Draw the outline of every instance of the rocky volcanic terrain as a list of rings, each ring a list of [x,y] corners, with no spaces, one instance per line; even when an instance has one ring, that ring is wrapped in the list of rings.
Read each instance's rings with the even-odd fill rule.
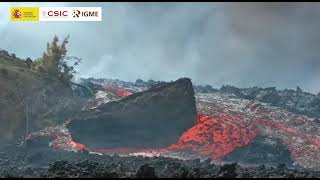
[[[0,147],[0,177],[190,177],[320,177],[320,120],[320,96],[302,91],[298,86],[296,90],[278,90],[274,88],[261,88],[255,87],[242,89],[227,85],[217,89],[207,86],[193,86],[190,79],[184,78],[169,82],[142,81],[130,82],[108,79],[83,79],[72,87],[73,92],[68,91],[55,100],[53,90],[61,85],[47,86],[42,96],[31,89],[48,84],[48,80],[40,79],[24,68],[23,60],[18,59],[1,51],[0,56],[0,106],[0,121],[10,128],[2,132],[11,143],[2,143]],[[29,116],[33,123],[25,136],[25,104],[22,97],[18,97],[16,91],[9,96],[11,86],[21,78],[23,74],[28,75],[21,90],[26,89],[27,97],[39,97],[28,104],[32,109]],[[6,115],[9,106],[12,113],[15,100],[19,105],[19,113]],[[76,100],[72,104],[68,103],[67,107],[62,106],[58,99]],[[8,125],[8,117],[13,118],[15,123],[12,127]],[[50,112],[50,103],[60,104]],[[9,102],[10,98],[14,100],[7,108],[3,105]],[[32,82],[38,82],[32,87],[26,86]],[[46,119],[46,123],[41,123],[39,117]],[[36,107],[42,111],[37,115]],[[45,105],[40,108],[45,100]]]
[[[320,169],[318,153],[320,152],[319,139],[320,134],[318,114],[319,110],[319,96],[304,92],[298,87],[297,90],[277,90],[274,88],[253,88],[241,89],[230,86],[224,86],[220,89],[214,89],[209,86],[194,86],[197,110],[198,114],[194,126],[183,133],[177,142],[164,149],[159,150],[158,153],[167,154],[179,154],[178,156],[182,158],[188,157],[209,158],[216,160],[222,160],[242,163],[247,164],[266,164],[275,165],[283,163],[291,167],[301,167],[313,169]],[[132,93],[146,90],[154,86],[156,83],[152,81],[147,82],[139,81],[135,83],[128,83],[117,80],[84,80],[96,85],[112,85],[121,89]],[[158,83],[165,84],[163,81]],[[99,98],[95,98],[100,102]]]
[[[181,160],[172,158],[160,157],[127,156],[109,155],[105,155],[82,153],[78,153],[63,151],[55,151],[51,149],[43,150],[26,149],[22,147],[5,147],[6,151],[0,154],[0,177],[49,177],[53,178],[60,177],[70,177],[125,178],[153,177],[170,178],[224,178],[237,177],[241,178],[245,177],[252,178],[278,177],[293,178],[316,178],[320,176],[319,172],[301,169],[289,169],[284,165],[280,165],[273,167],[264,166],[264,165],[249,167],[241,166],[235,163],[223,164],[212,163],[209,159],[202,161],[198,159],[190,160]]]

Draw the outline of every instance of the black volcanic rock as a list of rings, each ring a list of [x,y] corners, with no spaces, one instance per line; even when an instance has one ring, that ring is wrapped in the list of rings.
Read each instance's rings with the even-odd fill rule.
[[[230,85],[224,85],[218,90],[225,93],[228,93],[233,94],[237,96],[241,97],[244,95],[241,93],[241,89],[238,88]]]
[[[273,106],[279,107],[287,110],[291,112],[306,115],[313,118],[320,118],[320,96],[311,93],[305,92],[299,87],[295,90],[292,89],[278,90],[274,87],[262,88],[257,87],[247,88],[242,88],[242,89],[229,85],[225,85],[227,86],[222,86],[219,90],[220,93],[234,94],[236,97],[241,98],[253,100],[257,100],[261,102],[268,103]]]
[[[27,177],[60,178],[64,177],[75,178],[126,178],[147,177],[170,178],[223,178],[237,177],[241,178],[245,177],[250,178],[265,178],[278,177],[301,178],[320,178],[320,172],[306,169],[293,169],[289,168],[284,165],[280,165],[276,167],[260,166],[245,167],[237,164],[226,164],[222,165],[195,161],[186,161],[175,159],[162,157],[122,156],[117,156],[89,154],[50,150],[46,151],[42,151],[35,153],[32,151],[26,151],[26,149],[21,147],[12,146],[5,148],[0,148],[0,177]],[[29,161],[30,157],[38,158],[43,162],[35,161],[36,160]]]
[[[146,164],[141,166],[140,166],[137,171],[136,173],[136,177],[139,178],[155,178],[156,176],[155,177],[155,172],[153,167],[148,166],[148,164]]]
[[[94,110],[84,112],[80,117],[70,122],[67,126],[75,141],[88,145],[91,148],[121,148],[125,147],[136,148],[156,148],[165,147],[176,142],[182,133],[191,127],[195,123],[196,117],[196,109],[194,93],[191,80],[187,78],[183,78],[157,88],[152,88],[146,91],[136,93],[119,101],[108,103],[100,106]]]
[[[53,142],[53,138],[48,136],[37,136],[39,137],[31,138],[27,139],[26,142],[26,147],[30,149],[40,149],[45,148],[45,149],[49,148],[49,144],[52,140]]]
[[[258,136],[247,146],[240,148],[238,148],[234,151],[223,158],[223,160],[236,162],[244,164],[252,164],[256,165],[263,164],[270,166],[276,166],[282,164],[284,164],[289,167],[292,167],[293,163],[293,160],[291,159],[290,152],[287,146],[283,145],[279,140],[269,138],[265,136]]]

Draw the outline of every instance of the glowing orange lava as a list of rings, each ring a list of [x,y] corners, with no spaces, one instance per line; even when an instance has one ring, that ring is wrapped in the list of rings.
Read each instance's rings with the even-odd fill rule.
[[[104,86],[105,89],[109,91],[110,91],[116,95],[120,97],[124,97],[129,96],[133,94],[134,93],[130,91],[122,88],[111,85],[108,85]]]
[[[213,159],[218,159],[222,158],[233,151],[237,148],[246,146],[256,137],[257,133],[255,128],[249,124],[243,121],[241,116],[231,116],[226,114],[222,114],[218,117],[214,117],[199,113],[197,117],[197,121],[195,125],[184,133],[183,134],[178,141],[178,142],[168,147],[168,150],[175,151],[190,151],[202,156],[210,157]]]
[[[86,145],[78,143],[72,140],[68,143],[72,144],[70,145],[76,149],[76,150],[81,151],[86,150],[87,149]]]
[[[289,137],[292,137],[298,140],[293,143],[288,139],[283,139],[283,143],[287,144],[291,153],[291,154],[294,159],[298,159],[302,157],[306,157],[311,155],[312,154],[318,154],[319,151],[320,153],[320,138],[305,131],[299,130],[298,127],[291,127],[284,123],[277,122],[273,122],[267,119],[257,119],[257,123],[264,126],[265,128],[269,128],[282,134],[286,134],[288,138]]]

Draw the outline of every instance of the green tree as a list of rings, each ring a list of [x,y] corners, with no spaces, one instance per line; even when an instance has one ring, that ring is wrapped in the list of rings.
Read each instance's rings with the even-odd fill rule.
[[[59,40],[57,36],[54,36],[53,40],[51,43],[47,42],[47,51],[43,53],[42,57],[37,60],[33,63],[33,67],[32,67],[34,71],[48,74],[51,77],[57,78],[65,83],[69,84],[71,81],[73,77],[76,72],[74,69],[74,66],[78,65],[81,59],[76,57],[67,56],[67,51],[66,46],[68,43],[69,36],[68,36],[64,39],[60,45],[58,44]],[[72,65],[68,65],[68,62],[72,62],[70,61],[75,60],[77,61]]]

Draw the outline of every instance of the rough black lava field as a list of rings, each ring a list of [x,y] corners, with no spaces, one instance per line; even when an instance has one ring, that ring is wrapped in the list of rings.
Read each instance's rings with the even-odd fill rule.
[[[0,89],[0,105],[11,103],[5,108],[0,109],[0,120],[8,125],[8,116],[14,120],[15,124],[1,132],[6,135],[0,148],[0,177],[147,177],[201,177],[205,178],[216,177],[320,177],[320,96],[302,91],[298,86],[296,90],[278,90],[274,87],[266,88],[253,87],[242,89],[227,85],[217,89],[207,86],[195,86],[189,78],[183,78],[170,82],[141,81],[131,82],[108,79],[83,79],[70,92],[62,94],[61,99],[68,100],[66,104],[56,102],[54,92],[59,86],[50,86],[48,81],[35,76],[26,69],[22,59],[17,60],[1,51],[0,62],[4,64],[1,71],[0,82],[4,88]],[[21,89],[26,88],[30,97],[41,94],[41,98],[37,98],[29,104],[31,123],[27,134],[25,130],[25,106],[21,105],[19,97],[9,91],[14,85],[12,79],[24,81],[26,87],[21,85]],[[40,93],[30,88],[27,84],[34,82],[47,88]],[[35,110],[44,102],[48,103],[41,108],[41,114]],[[60,104],[50,109],[51,104]],[[27,79],[21,78],[28,75]]]

